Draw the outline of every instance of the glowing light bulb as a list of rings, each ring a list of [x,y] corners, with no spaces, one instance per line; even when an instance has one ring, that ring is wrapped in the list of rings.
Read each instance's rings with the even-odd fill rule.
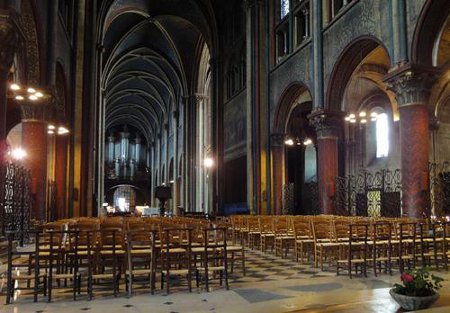
[[[10,85],[10,89],[14,91],[20,90],[21,89],[19,85],[15,83],[14,83]]]

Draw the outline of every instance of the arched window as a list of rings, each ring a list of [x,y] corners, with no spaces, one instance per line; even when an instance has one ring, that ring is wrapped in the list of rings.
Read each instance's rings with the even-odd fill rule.
[[[280,18],[283,19],[290,11],[290,5],[289,1],[291,0],[280,0]]]
[[[387,157],[389,153],[389,126],[388,115],[385,113],[380,113],[382,114],[378,114],[376,122],[376,157],[378,158]]]

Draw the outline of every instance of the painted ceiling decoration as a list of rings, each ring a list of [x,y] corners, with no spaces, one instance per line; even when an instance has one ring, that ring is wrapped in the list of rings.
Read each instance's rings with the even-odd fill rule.
[[[209,47],[213,44],[211,29],[215,29],[214,21],[209,18],[213,12],[209,1],[196,0],[198,1],[172,0],[159,2],[157,7],[147,1],[129,1],[118,0],[105,2],[102,8],[104,14],[99,14],[103,20],[101,32],[103,52],[101,58],[102,77],[101,84],[105,106],[106,129],[120,128],[124,124],[133,125],[144,135],[148,143],[153,142],[165,125],[170,124],[170,118],[183,102],[183,98],[194,93],[196,82],[196,71],[202,46],[206,43]]]

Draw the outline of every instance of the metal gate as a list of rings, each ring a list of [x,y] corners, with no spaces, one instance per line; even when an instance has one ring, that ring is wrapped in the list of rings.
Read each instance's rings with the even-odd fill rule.
[[[0,179],[2,183],[0,186],[1,190],[0,195],[0,226],[1,235],[5,235],[6,231],[15,231],[15,239],[20,241],[21,245],[26,238],[27,240],[30,226],[31,198],[31,191],[30,187],[31,179],[31,174],[29,170],[20,165],[8,162],[0,168]]]
[[[450,215],[450,161],[446,161],[441,163],[431,163],[429,169],[430,176],[429,183],[429,198],[431,211],[433,215],[437,216]]]
[[[343,177],[337,177],[335,180],[335,187],[336,193],[334,201],[337,214],[342,215],[351,215],[376,217],[380,216],[387,217],[396,217],[401,215],[401,173],[399,169],[391,170],[383,170],[374,172],[362,171],[356,175],[351,175]]]

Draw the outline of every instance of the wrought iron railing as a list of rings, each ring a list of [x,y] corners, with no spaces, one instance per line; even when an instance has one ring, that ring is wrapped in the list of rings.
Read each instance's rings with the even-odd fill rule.
[[[437,216],[450,215],[450,161],[446,161],[439,163],[430,163],[429,170],[430,175],[429,182],[429,188],[428,192],[431,211],[433,215]]]
[[[351,175],[343,177],[337,177],[335,180],[335,189],[336,191],[334,201],[337,214],[342,215],[373,216],[395,217],[401,215],[401,173],[399,169],[391,170],[384,169],[374,172],[362,171],[355,175]]]
[[[11,162],[7,162],[2,166],[0,168],[0,186],[1,190],[0,195],[0,229],[1,235],[5,235],[6,231],[11,231],[15,233],[16,238],[15,239],[20,241],[21,245],[23,244],[24,240],[28,239],[28,232],[30,228],[31,198],[31,174],[29,170],[22,166]]]

